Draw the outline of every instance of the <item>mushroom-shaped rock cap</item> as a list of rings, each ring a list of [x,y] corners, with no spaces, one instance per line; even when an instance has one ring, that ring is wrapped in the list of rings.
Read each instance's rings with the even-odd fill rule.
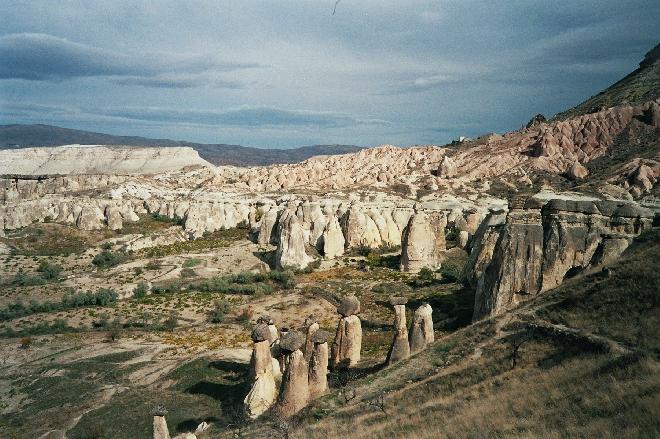
[[[151,412],[153,416],[165,416],[167,413],[168,412],[166,408],[162,405],[157,405],[152,408]]]
[[[312,342],[318,344],[326,343],[328,340],[330,335],[327,331],[321,330],[318,331],[313,334],[312,338]]]
[[[404,297],[392,297],[390,300],[390,304],[394,306],[399,305],[405,305],[408,301],[408,299]]]
[[[257,319],[257,323],[263,323],[268,325],[269,324],[273,324],[273,322],[272,318],[268,315],[262,315]]]
[[[258,323],[251,333],[251,337],[254,342],[259,342],[263,341],[268,340],[270,336],[270,332],[267,323]]]
[[[315,323],[317,323],[317,320],[315,316],[314,315],[310,315],[305,319],[304,326],[307,327],[308,327]]]
[[[301,348],[305,343],[305,338],[301,332],[293,330],[287,333],[281,337],[280,342],[280,348],[289,352],[293,352]]]
[[[360,303],[357,297],[353,296],[345,296],[341,301],[337,309],[338,313],[345,317],[358,314],[360,311]]]

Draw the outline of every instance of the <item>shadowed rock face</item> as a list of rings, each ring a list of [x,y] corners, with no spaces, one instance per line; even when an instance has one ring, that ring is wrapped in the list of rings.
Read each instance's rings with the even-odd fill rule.
[[[313,338],[313,349],[309,364],[309,389],[310,399],[318,398],[328,392],[328,384],[327,379],[329,356],[328,342],[327,344],[328,334],[324,331],[317,331]]]
[[[339,322],[332,348],[332,365],[333,369],[349,368],[357,365],[360,362],[362,334],[361,321],[357,315],[349,315],[351,316],[342,317]]]
[[[387,364],[390,365],[409,357],[410,355],[410,347],[408,337],[408,333],[406,321],[406,316],[405,299],[404,301],[397,299],[392,300],[395,314],[394,325],[396,330],[392,345],[387,357]]]
[[[473,319],[478,319],[503,312],[527,297],[555,287],[565,279],[589,268],[608,262],[619,256],[629,244],[634,236],[651,227],[654,213],[633,203],[602,201],[580,201],[558,199],[547,202],[541,209],[536,200],[523,206],[514,205],[502,225],[502,214],[491,214],[480,228],[474,240],[472,251],[466,270],[468,280],[476,289]]]
[[[410,333],[410,346],[411,354],[414,354],[423,350],[431,343],[433,343],[434,339],[432,312],[432,307],[428,304],[423,304],[414,312]]]
[[[300,350],[296,350],[288,354],[287,368],[283,377],[282,386],[280,396],[278,403],[278,411],[282,417],[288,418],[296,414],[306,406],[309,400],[308,373],[308,364],[305,360],[303,354]]]

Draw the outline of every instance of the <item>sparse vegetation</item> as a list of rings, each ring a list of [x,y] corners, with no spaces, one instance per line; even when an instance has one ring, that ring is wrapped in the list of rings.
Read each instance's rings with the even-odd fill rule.
[[[119,252],[112,252],[107,250],[103,250],[103,251],[95,256],[92,261],[92,264],[102,269],[106,269],[114,267],[122,263],[127,259],[127,255],[123,253]]]

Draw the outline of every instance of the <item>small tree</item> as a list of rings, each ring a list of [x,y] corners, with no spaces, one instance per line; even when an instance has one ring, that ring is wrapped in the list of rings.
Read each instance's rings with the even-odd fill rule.
[[[52,263],[47,260],[41,260],[39,266],[37,270],[41,275],[42,279],[51,280],[57,279],[59,275],[62,271],[62,267]]]
[[[122,332],[122,325],[121,321],[119,317],[116,317],[109,325],[108,337],[112,343],[113,342],[117,341],[121,336]]]

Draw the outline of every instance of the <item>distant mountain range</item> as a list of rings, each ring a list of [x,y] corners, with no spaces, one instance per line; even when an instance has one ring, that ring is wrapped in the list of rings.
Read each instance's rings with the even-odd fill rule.
[[[54,146],[73,144],[86,144],[140,146],[160,146],[164,147],[187,146],[194,148],[202,158],[216,165],[256,166],[283,163],[296,163],[316,155],[331,155],[351,153],[364,148],[353,145],[322,145],[306,146],[290,149],[264,149],[237,145],[219,144],[204,144],[166,139],[153,139],[135,136],[118,136],[41,124],[29,125],[15,124],[13,125],[0,125],[0,149],[14,149],[31,147]]]

